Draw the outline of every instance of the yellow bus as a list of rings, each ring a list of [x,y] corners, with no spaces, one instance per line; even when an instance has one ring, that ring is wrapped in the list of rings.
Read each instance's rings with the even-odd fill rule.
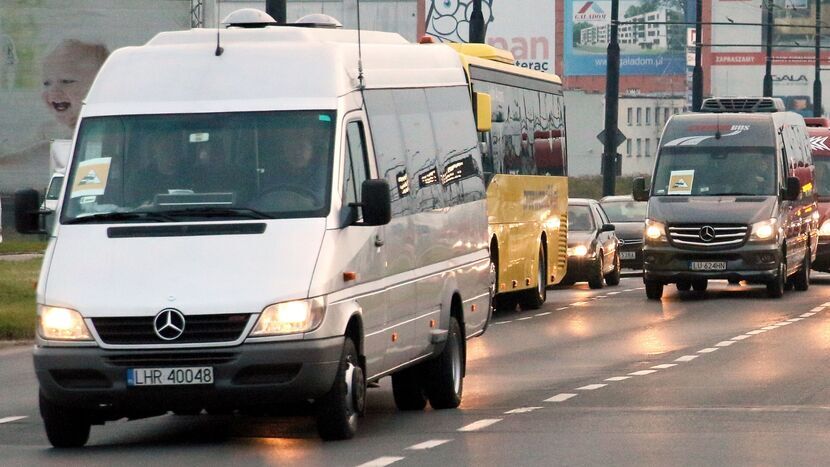
[[[495,306],[500,309],[513,310],[517,304],[530,309],[540,308],[546,298],[546,287],[560,282],[565,275],[567,266],[567,202],[568,198],[565,108],[561,79],[557,76],[518,67],[511,53],[483,44],[448,44],[460,54],[472,92],[485,93],[491,97],[492,129],[479,134],[483,155],[483,167],[487,184],[487,208],[490,231],[490,250],[496,290]]]

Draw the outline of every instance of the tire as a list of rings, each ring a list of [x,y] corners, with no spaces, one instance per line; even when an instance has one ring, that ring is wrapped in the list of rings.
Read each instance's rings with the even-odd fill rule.
[[[495,306],[498,311],[513,312],[516,308],[519,302],[518,300],[517,293],[513,292],[514,293],[504,293],[500,294],[495,297]]]
[[[426,390],[427,397],[433,409],[446,409],[457,408],[461,403],[463,392],[463,377],[466,357],[464,346],[464,340],[457,320],[451,316],[448,336],[443,351],[437,358],[429,362],[429,369]]]
[[[590,274],[588,279],[589,287],[592,289],[600,289],[604,287],[603,267],[602,252],[598,252],[598,256],[596,262],[596,266]]]
[[[75,448],[84,446],[88,441],[91,429],[91,423],[83,415],[77,411],[58,406],[47,399],[41,392],[39,395],[39,406],[41,415],[49,442],[56,448]]]
[[[707,290],[708,286],[708,280],[706,279],[696,279],[691,282],[691,284],[693,289],[697,292],[704,292]]]
[[[662,298],[664,286],[662,283],[654,281],[645,281],[645,287],[647,298],[653,300],[659,300]]]
[[[787,280],[786,275],[787,268],[786,265],[786,257],[782,255],[782,259],[779,265],[776,277],[771,281],[767,283],[767,296],[770,298],[782,298],[785,289]]]
[[[811,251],[808,244],[805,254],[801,269],[791,278],[792,284],[797,291],[806,291],[809,289],[810,281],[810,274],[811,264],[810,257]]]
[[[546,256],[543,247],[540,247],[538,259],[537,278],[537,284],[536,288],[529,290],[524,293],[525,297],[521,304],[524,309],[538,309],[545,303],[547,294],[547,283]]]
[[[426,407],[427,400],[424,389],[424,380],[425,373],[421,364],[398,372],[392,375],[392,382],[393,394],[396,407],[402,411],[417,411],[422,410]]]
[[[620,260],[618,254],[615,254],[614,260],[615,266],[614,270],[605,276],[605,283],[609,286],[615,286],[619,285],[621,276],[621,265]]]
[[[358,416],[362,414],[365,408],[366,385],[365,376],[359,362],[355,345],[351,338],[346,337],[344,343],[340,364],[332,387],[329,392],[316,402],[318,433],[323,440],[340,440],[352,438],[356,434]]]
[[[678,291],[683,292],[685,292],[691,290],[692,285],[690,281],[681,281],[676,283],[676,287]]]
[[[498,274],[497,259],[495,262],[491,257],[490,268],[490,283],[488,291],[489,293],[488,312],[482,331],[483,334],[488,329],[494,313],[496,310],[496,293],[498,285]]]

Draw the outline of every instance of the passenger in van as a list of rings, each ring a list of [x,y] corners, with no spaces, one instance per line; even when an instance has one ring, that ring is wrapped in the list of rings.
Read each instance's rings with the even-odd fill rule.
[[[157,194],[167,194],[172,189],[181,189],[186,187],[182,179],[182,174],[179,169],[180,147],[177,143],[174,135],[165,134],[151,135],[147,142],[145,156],[147,163],[143,170],[136,170],[128,182],[132,199],[137,201],[136,205],[148,205],[152,204]]]
[[[195,159],[191,173],[194,191],[201,193],[234,193],[237,200],[247,198],[247,186],[244,182],[242,174],[238,167],[228,158],[221,146],[221,141],[209,143],[196,143]]]

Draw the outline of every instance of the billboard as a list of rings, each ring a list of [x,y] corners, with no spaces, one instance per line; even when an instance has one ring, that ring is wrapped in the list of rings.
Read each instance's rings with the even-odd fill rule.
[[[618,39],[621,54],[620,65],[621,75],[683,75],[685,71],[685,56],[686,28],[682,25],[664,24],[668,22],[682,22],[686,16],[686,0],[619,0],[620,24],[618,28]],[[564,60],[565,66],[564,74],[568,76],[582,76],[605,75],[607,62],[606,55],[610,34],[611,0],[565,0]]]
[[[518,66],[539,71],[554,73],[555,53],[555,2],[548,0],[482,0],[482,7],[486,28],[486,43],[512,53]],[[469,27],[473,4],[473,0],[425,0],[426,17],[425,33],[444,41],[465,43],[469,41]]]
[[[143,44],[160,31],[190,28],[190,0],[38,0],[4,0],[0,5],[0,194],[10,194],[19,189],[32,187],[43,190],[48,182],[52,171],[58,168],[51,164],[49,146],[51,140],[72,138],[82,102],[100,66],[112,51],[123,46]]]

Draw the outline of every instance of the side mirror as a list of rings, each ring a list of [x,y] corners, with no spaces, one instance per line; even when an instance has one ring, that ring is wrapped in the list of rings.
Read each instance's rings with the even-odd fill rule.
[[[603,224],[601,227],[600,232],[611,232],[616,230],[615,225],[611,224]]]
[[[785,191],[784,195],[784,199],[788,201],[793,201],[798,200],[799,196],[801,192],[801,183],[797,177],[788,177]]]
[[[361,189],[362,201],[359,205],[362,209],[363,221],[354,225],[373,226],[387,225],[391,219],[391,206],[390,187],[387,181],[382,179],[370,179],[363,182]]]
[[[33,189],[21,190],[15,193],[15,227],[18,232],[22,234],[39,234],[46,233],[40,226],[40,219],[41,213],[39,208],[40,200],[38,192]]]
[[[642,177],[638,177],[633,180],[633,186],[632,193],[634,201],[647,201],[649,198],[649,192],[645,186],[645,179]]]
[[[473,94],[474,113],[476,121],[477,131],[482,132],[487,132],[491,130],[492,126],[492,105],[491,96],[485,93],[475,92]]]

